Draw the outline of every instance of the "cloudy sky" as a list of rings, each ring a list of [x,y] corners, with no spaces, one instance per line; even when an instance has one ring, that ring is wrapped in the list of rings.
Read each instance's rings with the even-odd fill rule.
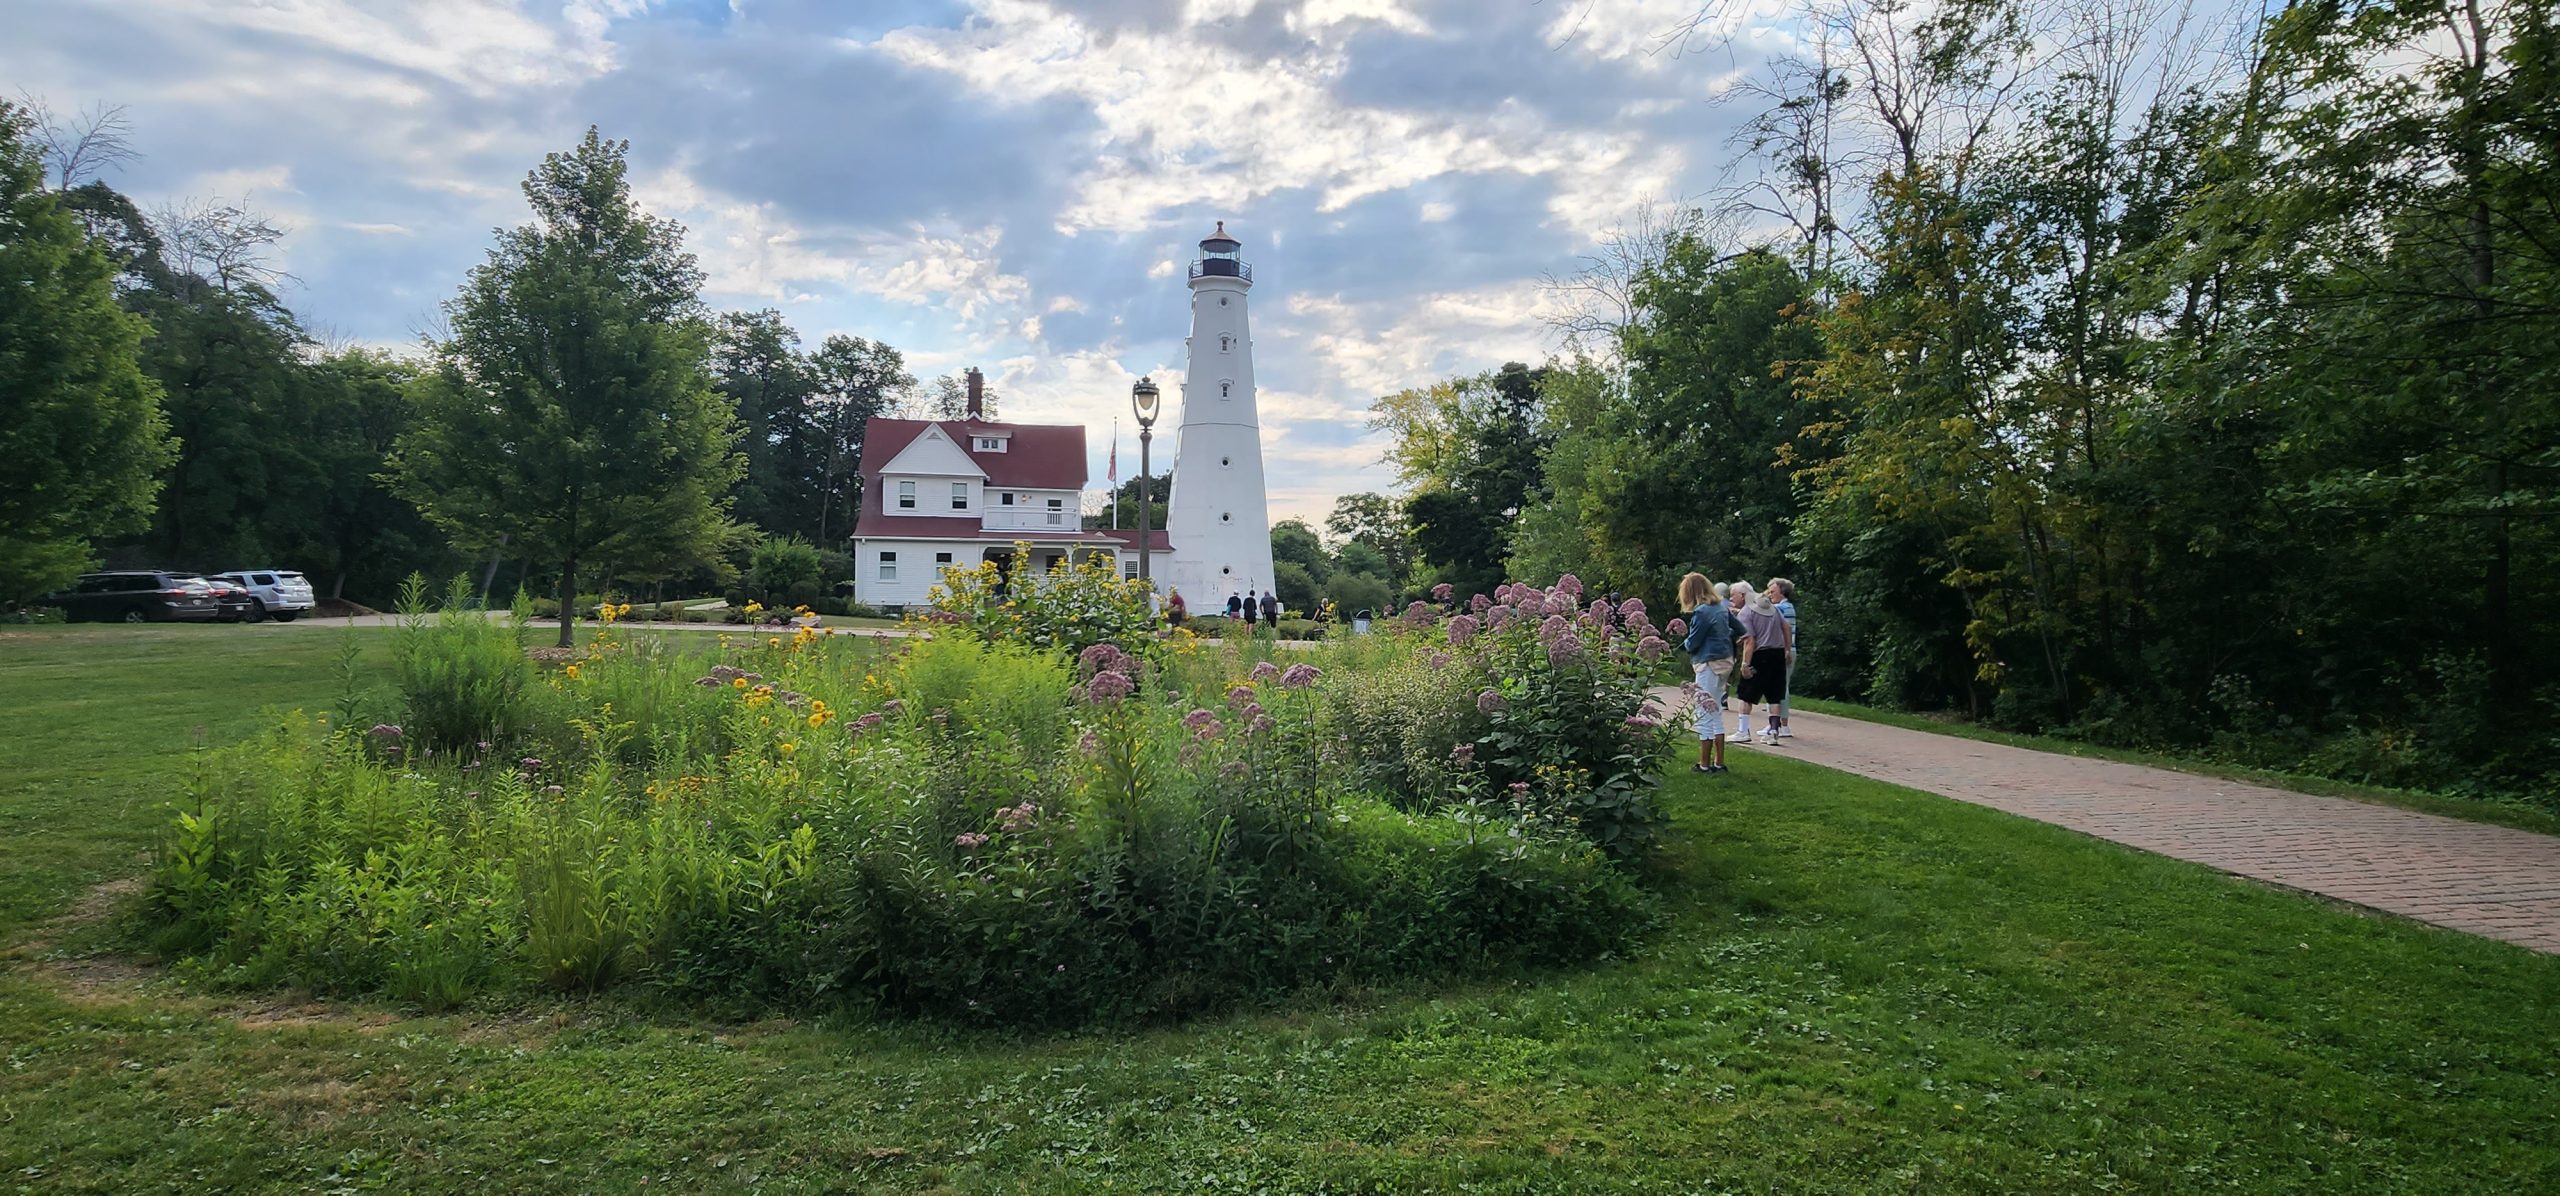
[[[1693,0],[257,0],[12,0],[0,80],[67,111],[106,101],[127,106],[140,156],[109,179],[146,203],[193,198],[245,202],[291,229],[281,263],[300,280],[287,299],[313,329],[333,340],[411,346],[500,227],[526,218],[517,184],[543,153],[571,145],[589,123],[630,142],[641,198],[687,225],[718,307],[779,307],[809,342],[842,330],[898,345],[921,377],[982,366],[1014,419],[1089,425],[1098,487],[1112,422],[1139,373],[1179,379],[1187,320],[1181,269],[1215,220],[1226,219],[1258,271],[1253,317],[1274,517],[1323,515],[1337,494],[1389,485],[1364,414],[1373,396],[1552,350],[1542,275],[1564,272],[1642,201],[1693,198],[1720,182],[1737,113],[1712,97],[1784,35],[1747,21],[1711,53],[1661,47]]]

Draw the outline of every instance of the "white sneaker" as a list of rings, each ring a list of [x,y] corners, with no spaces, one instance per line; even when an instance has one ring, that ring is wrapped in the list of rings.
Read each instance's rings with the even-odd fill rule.
[[[1793,734],[1790,726],[1780,726],[1775,733],[1776,737],[1781,738],[1792,738]]]
[[[1764,746],[1776,746],[1778,737],[1776,733],[1771,731],[1764,731],[1759,739],[1759,743]]]

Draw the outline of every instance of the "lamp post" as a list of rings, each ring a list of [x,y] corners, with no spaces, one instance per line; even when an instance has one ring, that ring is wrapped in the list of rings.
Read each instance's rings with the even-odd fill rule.
[[[1154,600],[1150,566],[1151,464],[1152,425],[1160,413],[1160,390],[1147,375],[1132,385],[1132,404],[1136,420],[1140,426],[1141,458],[1138,522],[1139,577],[1152,611]]]

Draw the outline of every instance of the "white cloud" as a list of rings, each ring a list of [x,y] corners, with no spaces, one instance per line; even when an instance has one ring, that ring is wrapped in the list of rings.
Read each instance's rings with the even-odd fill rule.
[[[938,230],[917,222],[900,229],[805,230],[780,213],[776,204],[736,198],[711,190],[682,168],[671,168],[635,182],[634,193],[644,207],[688,224],[688,244],[705,269],[708,292],[772,302],[804,293],[810,284],[829,283],[898,303],[944,309],[964,323],[1002,318],[1031,298],[1028,280],[999,268],[1001,229]],[[1029,326],[1032,338],[1038,336],[1036,318]]]
[[[952,74],[997,104],[1064,97],[1089,105],[1100,125],[1088,167],[1057,219],[1062,231],[1146,231],[1176,210],[1202,207],[1236,213],[1279,191],[1307,188],[1320,193],[1319,211],[1338,211],[1361,199],[1452,174],[1503,173],[1571,179],[1608,172],[1637,152],[1634,135],[1600,131],[1560,132],[1516,97],[1478,113],[1452,117],[1343,103],[1333,87],[1348,66],[1344,50],[1314,42],[1290,57],[1250,57],[1189,30],[1098,36],[1076,17],[1039,0],[978,0],[978,19],[959,29],[901,29],[882,36],[876,48],[903,62]],[[1393,23],[1401,5],[1325,5],[1328,21],[1351,20],[1353,14]],[[1677,164],[1676,149],[1655,152]]]

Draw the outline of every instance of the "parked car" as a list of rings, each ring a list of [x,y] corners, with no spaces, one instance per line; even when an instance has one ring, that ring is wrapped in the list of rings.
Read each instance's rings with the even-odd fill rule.
[[[156,621],[210,622],[221,616],[220,604],[209,584],[192,575],[155,571],[109,571],[82,575],[71,590],[48,596],[41,601],[64,608],[67,621],[117,621],[137,623]]]
[[[223,578],[198,578],[214,595],[217,602],[219,621],[228,623],[253,621],[258,602],[244,585]]]
[[[314,591],[304,575],[298,572],[272,569],[242,569],[214,575],[217,580],[229,581],[245,588],[254,603],[248,617],[253,623],[271,616],[279,621],[290,621],[315,607]]]

